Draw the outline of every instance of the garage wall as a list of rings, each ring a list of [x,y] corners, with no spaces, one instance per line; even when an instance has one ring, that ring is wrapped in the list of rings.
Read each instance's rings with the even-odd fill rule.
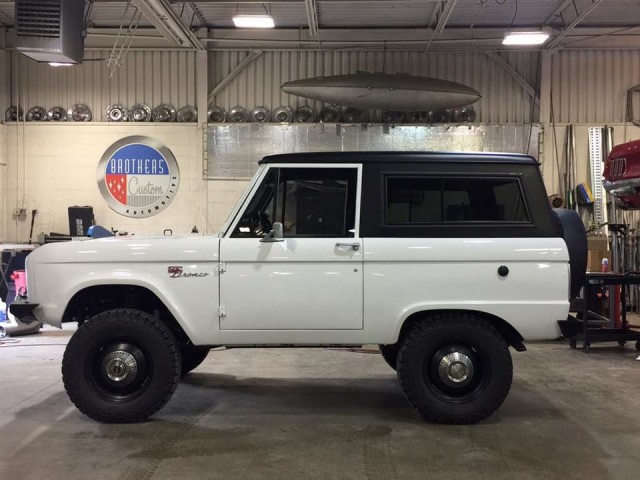
[[[0,121],[4,121],[4,114],[9,105],[9,77],[10,73],[9,66],[9,55],[5,51],[1,50],[0,51]]]
[[[8,238],[5,237],[7,231],[6,222],[6,209],[5,207],[7,203],[7,170],[8,170],[6,154],[6,146],[5,135],[6,127],[0,123],[0,243]]]
[[[282,93],[280,85],[287,81],[310,77],[354,73],[358,71],[385,71],[389,73],[401,72],[418,75],[436,77],[459,82],[474,87],[482,94],[482,98],[474,104],[477,114],[477,121],[485,123],[529,123],[531,116],[530,97],[525,93],[523,88],[492,59],[483,53],[427,53],[412,51],[400,52],[328,51],[265,51],[222,90],[215,102],[228,110],[238,105],[251,109],[262,104],[272,109],[282,105],[293,107],[311,103],[318,109],[323,108],[321,103]],[[248,55],[250,51],[223,51],[209,53],[209,78],[210,90],[219,83]],[[531,85],[535,85],[538,72],[538,52],[516,52],[503,56]]]
[[[104,120],[104,111],[109,104],[119,103],[129,107],[139,102],[146,103],[152,108],[161,103],[171,103],[177,108],[196,104],[195,81],[195,52],[161,51],[131,51],[122,62],[122,66],[114,71],[113,77],[109,78],[108,60],[110,51],[85,51],[85,60],[82,65],[67,67],[52,67],[45,63],[38,63],[16,52],[9,53],[12,69],[12,103],[19,102],[25,110],[37,105],[48,109],[57,105],[67,108],[76,103],[86,103],[91,109],[95,120],[100,121]]]
[[[626,50],[624,51],[582,51],[558,52],[551,57],[550,78],[553,112],[556,123],[620,123],[626,121],[626,95],[629,88],[640,84],[640,50]]]
[[[144,233],[161,234],[165,228],[172,228],[175,234],[189,232],[195,224],[201,231],[205,230],[207,188],[202,176],[202,162],[201,131],[194,125],[183,124],[161,125],[115,124],[28,124],[24,126],[5,126],[6,154],[8,166],[5,170],[10,181],[6,182],[6,200],[4,209],[6,234],[0,235],[6,241],[24,241],[28,240],[30,219],[14,222],[10,213],[17,208],[25,208],[30,216],[31,209],[38,209],[34,233],[53,232],[68,233],[67,207],[74,205],[93,205],[96,222],[106,227],[139,234]],[[169,207],[157,215],[146,219],[132,219],[117,214],[110,209],[98,191],[96,177],[98,163],[105,150],[114,142],[128,135],[146,135],[158,139],[170,148],[178,161],[181,178],[178,193]]]

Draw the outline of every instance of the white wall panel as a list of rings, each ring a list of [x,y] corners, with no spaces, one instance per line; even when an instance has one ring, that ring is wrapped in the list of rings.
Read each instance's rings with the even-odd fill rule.
[[[558,52],[552,56],[550,73],[553,114],[556,123],[601,123],[624,122],[626,118],[626,95],[629,88],[640,84],[640,51],[636,50],[623,51],[582,51]]]
[[[5,50],[0,50],[0,121],[4,121],[4,114],[9,105],[9,79],[10,75],[9,62],[9,55]]]
[[[7,227],[7,208],[6,206],[8,201],[7,194],[7,178],[8,170],[6,148],[6,133],[7,127],[1,124],[0,125],[0,242],[6,241]]]
[[[3,127],[5,136],[0,129],[0,138],[5,138],[7,166],[0,170],[0,182],[5,174],[6,186],[3,190],[6,199],[0,218],[6,218],[0,240],[25,242],[29,237],[29,221],[13,221],[11,213],[15,208],[38,209],[34,231],[35,237],[41,232],[69,232],[67,207],[74,205],[89,205],[93,207],[96,222],[106,227],[138,234],[161,234],[166,227],[177,233],[188,233],[195,224],[202,232],[207,228],[206,195],[207,183],[202,177],[202,131],[194,124],[134,124],[114,123],[110,125],[87,123],[34,123],[12,124]],[[160,141],[172,151],[176,158],[180,171],[180,184],[175,199],[166,209],[157,215],[146,218],[131,218],[122,216],[111,210],[99,192],[96,177],[98,163],[106,149],[115,142],[129,135],[147,135]]]
[[[165,51],[131,51],[120,67],[110,79],[106,60],[109,56],[110,51],[87,51],[82,65],[67,67],[51,67],[47,64],[37,63],[15,52],[11,53],[12,71],[12,103],[18,102],[27,109],[38,104],[48,109],[57,104],[66,108],[76,103],[85,103],[90,107],[94,115],[94,120],[100,121],[104,120],[104,110],[110,103],[121,103],[127,106],[140,102],[149,104],[152,108],[161,103],[171,103],[177,108],[186,105],[195,105],[195,54],[191,52]]]
[[[531,105],[530,98],[519,84],[490,58],[482,53],[426,53],[411,51],[400,52],[360,51],[319,52],[315,51],[266,51],[246,68],[220,92],[215,103],[229,109],[237,105],[252,108],[259,105],[274,108],[284,104],[294,108],[300,105],[312,104],[319,109],[323,104],[282,93],[280,86],[287,81],[316,76],[324,76],[369,71],[403,72],[418,75],[437,77],[470,85],[481,93],[482,97],[474,106],[478,114],[477,121],[485,123],[529,123],[531,116]],[[220,51],[210,53],[209,72],[210,90],[224,79],[242,60],[249,53],[245,51]],[[505,58],[531,84],[535,84],[537,75],[538,53],[520,52],[507,54]]]

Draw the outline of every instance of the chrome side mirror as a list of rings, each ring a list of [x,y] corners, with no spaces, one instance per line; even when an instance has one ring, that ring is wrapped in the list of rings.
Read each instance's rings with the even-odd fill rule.
[[[266,243],[279,242],[284,241],[284,237],[283,224],[280,222],[274,222],[272,226],[272,230],[264,237],[260,239],[260,242]]]

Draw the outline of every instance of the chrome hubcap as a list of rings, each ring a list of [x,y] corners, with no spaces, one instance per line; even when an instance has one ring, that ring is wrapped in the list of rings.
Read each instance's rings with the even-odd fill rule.
[[[102,362],[102,368],[108,378],[112,381],[121,385],[128,385],[136,376],[138,369],[137,361],[133,355],[123,350],[116,350],[106,355]]]
[[[453,387],[460,387],[469,383],[473,377],[474,369],[473,363],[470,357],[460,352],[453,352],[446,355],[440,360],[438,368],[438,373],[442,381],[446,384]]]

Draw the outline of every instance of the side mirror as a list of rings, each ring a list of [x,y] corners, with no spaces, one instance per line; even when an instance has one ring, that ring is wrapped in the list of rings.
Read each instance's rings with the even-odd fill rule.
[[[280,222],[274,222],[272,226],[272,230],[264,237],[260,239],[260,242],[267,243],[278,242],[282,242],[284,239],[283,224]]]

